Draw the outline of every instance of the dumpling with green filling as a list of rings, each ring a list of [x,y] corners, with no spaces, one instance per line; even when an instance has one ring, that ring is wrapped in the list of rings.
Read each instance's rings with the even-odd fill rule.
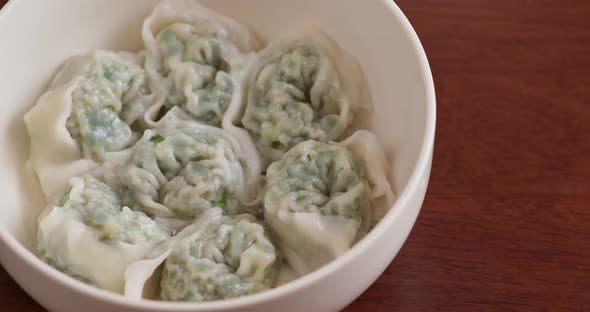
[[[266,188],[264,199],[264,216],[272,231],[276,235],[278,243],[287,261],[296,274],[300,276],[315,270],[345,252],[366,233],[373,223],[373,215],[383,215],[382,208],[391,206],[394,198],[391,187],[386,177],[387,167],[382,149],[374,135],[362,129],[346,140],[340,143],[331,142],[327,143],[311,140],[300,143],[284,154],[281,159],[271,164],[267,171]],[[376,202],[382,204],[378,208]]]
[[[96,51],[85,55],[73,57],[67,61],[64,67],[54,80],[53,85],[58,85],[63,81],[70,81],[78,77],[82,78],[71,94],[72,104],[71,113],[66,122],[66,127],[73,138],[80,145],[85,157],[101,159],[103,154],[120,151],[133,145],[146,127],[145,114],[148,107],[152,104],[154,99],[147,81],[146,74],[142,67],[143,61],[143,55],[137,55],[129,53],[116,53],[104,51]]]
[[[126,273],[125,295],[130,298],[153,297],[169,301],[211,301],[238,297],[259,292],[274,286],[281,267],[281,257],[268,235],[265,226],[252,215],[244,214],[231,216],[223,215],[222,209],[214,208],[206,211],[190,225],[173,238],[160,246],[149,254],[147,259],[138,261],[130,266]],[[149,289],[146,283],[163,262],[163,270],[160,281],[156,279],[156,285]]]
[[[248,54],[259,49],[260,45],[252,32],[244,26],[229,18],[200,5],[195,0],[166,0],[156,6],[152,13],[144,22],[142,34],[147,56],[146,70],[158,94],[157,104],[150,109],[150,117],[153,122],[173,107],[177,107],[190,118],[220,128],[225,114],[235,94],[241,92],[241,67]]]
[[[248,205],[255,202],[261,174],[249,169],[249,160],[242,158],[240,143],[222,129],[174,118],[166,119],[155,128],[147,130],[134,148],[132,157],[117,170],[125,188],[124,193],[131,206],[152,216],[168,218],[193,219],[205,210],[215,207],[222,208],[228,215],[244,212]]]
[[[337,139],[342,135],[361,108],[370,110],[371,104],[365,79],[358,63],[320,30],[313,29],[301,34],[272,42],[258,54],[256,60],[247,66],[247,84],[248,91],[246,108],[241,123],[249,132],[267,164],[280,158],[284,153],[297,144],[310,139],[322,142],[326,142]]]
[[[39,217],[36,250],[39,257],[61,271],[77,279],[100,288],[119,293],[124,291],[124,274],[129,264],[141,259],[158,244],[169,238],[170,234],[167,230],[161,228],[151,219],[142,212],[133,211],[122,205],[119,195],[109,186],[90,175],[75,177],[70,180],[70,188],[55,200]]]
[[[145,73],[141,66],[142,57],[128,53],[115,53],[104,51],[96,51],[91,53],[70,58],[56,76],[50,88],[24,117],[31,142],[31,151],[29,163],[38,176],[46,198],[51,198],[57,191],[66,186],[68,178],[87,172],[111,156],[132,146],[137,140],[145,127],[145,112],[154,100],[147,82]]]

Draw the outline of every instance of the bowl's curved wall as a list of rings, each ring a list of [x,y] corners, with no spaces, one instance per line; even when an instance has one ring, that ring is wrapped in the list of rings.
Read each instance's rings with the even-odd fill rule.
[[[323,0],[278,1],[274,0],[205,0],[205,4],[231,16],[251,27],[266,40],[305,25],[318,25],[359,60],[367,77],[376,111],[366,124],[382,141],[392,167],[391,174],[398,200],[393,209],[373,231],[347,254],[312,274],[285,286],[253,296],[225,302],[198,304],[202,309],[237,311],[266,311],[280,308],[284,311],[327,311],[339,309],[350,302],[375,280],[399,250],[412,227],[421,205],[428,181],[434,135],[434,89],[426,58],[414,32],[397,7],[391,1]],[[0,89],[3,112],[0,116],[0,144],[4,147],[0,155],[0,193],[4,201],[0,211],[0,260],[16,281],[36,299],[51,310],[73,310],[100,311],[117,309],[121,311],[159,310],[165,308],[198,311],[194,304],[174,305],[167,303],[152,304],[127,302],[120,297],[90,288],[64,276],[42,263],[27,250],[32,248],[36,217],[44,205],[36,178],[24,169],[28,150],[28,140],[22,117],[42,93],[61,63],[69,56],[95,49],[138,50],[141,46],[139,31],[142,21],[158,0],[22,0],[9,2],[0,14],[0,39],[2,43]]]

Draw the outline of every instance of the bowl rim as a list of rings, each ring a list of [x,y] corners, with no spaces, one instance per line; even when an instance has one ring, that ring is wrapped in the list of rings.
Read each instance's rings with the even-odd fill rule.
[[[436,99],[433,78],[426,54],[416,32],[407,18],[394,1],[390,0],[381,0],[400,23],[405,33],[410,40],[412,47],[417,55],[426,90],[426,120],[424,134],[418,157],[409,180],[407,184],[391,208],[377,225],[361,240],[347,252],[317,270],[284,285],[258,293],[242,297],[217,301],[205,302],[168,302],[144,299],[140,300],[132,300],[119,294],[96,288],[69,277],[46,264],[21,244],[4,228],[0,226],[0,243],[10,249],[30,266],[62,286],[86,296],[92,297],[96,300],[104,301],[124,307],[149,311],[218,311],[228,309],[243,308],[286,296],[290,293],[295,292],[332,274],[368,249],[371,242],[384,233],[402,211],[418,188],[422,186],[424,173],[429,171],[434,143],[436,120]],[[0,20],[14,7],[24,1],[9,1],[0,11]]]

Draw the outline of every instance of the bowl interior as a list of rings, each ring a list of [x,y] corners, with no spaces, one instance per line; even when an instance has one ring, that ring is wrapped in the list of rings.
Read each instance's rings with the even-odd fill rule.
[[[0,115],[1,136],[0,169],[3,173],[0,178],[3,200],[0,210],[2,229],[30,250],[36,230],[36,217],[45,206],[36,177],[27,170],[28,139],[23,117],[44,91],[61,64],[69,56],[98,49],[138,51],[141,47],[140,29],[142,21],[158,1],[152,0],[23,0],[10,3],[0,16],[0,39],[2,43],[0,90],[3,111]],[[323,29],[360,62],[366,76],[376,111],[364,125],[377,135],[385,148],[391,168],[390,174],[395,193],[399,195],[405,188],[414,169],[425,135],[430,87],[424,74],[421,56],[401,20],[395,18],[387,1],[327,0],[303,0],[293,1],[259,0],[238,1],[226,0],[204,0],[204,4],[230,16],[252,28],[263,39],[267,41],[306,25],[316,25]]]

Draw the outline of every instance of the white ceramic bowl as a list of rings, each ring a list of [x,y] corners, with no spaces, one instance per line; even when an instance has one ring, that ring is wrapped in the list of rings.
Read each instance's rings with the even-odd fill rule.
[[[0,13],[0,100],[2,104],[0,146],[4,146],[0,154],[0,187],[2,198],[0,209],[0,261],[15,280],[34,298],[49,310],[60,311],[337,311],[353,301],[382,273],[402,246],[417,217],[426,191],[431,165],[435,127],[435,98],[433,82],[426,57],[417,36],[399,8],[392,1],[384,0],[280,0],[207,0],[203,3],[248,25],[264,39],[270,39],[301,24],[314,24],[322,28],[342,46],[359,60],[367,77],[376,111],[370,122],[370,129],[378,135],[384,145],[391,165],[394,188],[399,199],[378,225],[346,254],[311,274],[283,286],[251,296],[224,301],[205,303],[173,303],[150,301],[130,301],[121,296],[93,288],[68,277],[46,265],[31,253],[36,217],[44,205],[36,179],[27,172],[25,165],[28,149],[27,133],[22,118],[43,92],[60,65],[68,56],[100,48],[133,51],[140,49],[140,24],[159,0],[20,0],[9,2]]]

